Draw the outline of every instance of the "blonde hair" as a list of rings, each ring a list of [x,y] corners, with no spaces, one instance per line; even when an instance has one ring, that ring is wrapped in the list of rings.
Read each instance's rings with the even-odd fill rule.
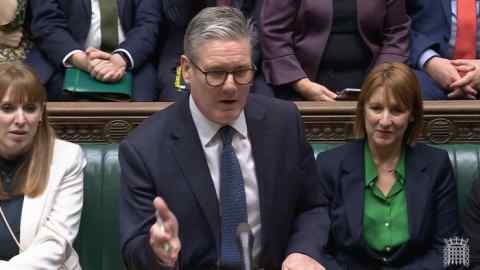
[[[55,136],[53,129],[49,124],[45,105],[47,100],[46,91],[42,84],[31,68],[25,64],[18,62],[0,64],[0,99],[1,101],[8,92],[12,101],[19,104],[28,103],[40,103],[42,110],[41,120],[31,146],[18,168],[14,176],[13,187],[12,193],[7,194],[0,183],[0,200],[11,198],[12,196],[25,195],[31,197],[35,197],[43,193],[47,185],[52,158]]]
[[[421,134],[423,126],[423,103],[420,91],[420,86],[415,74],[407,65],[400,63],[384,63],[375,67],[369,74],[363,84],[356,108],[356,116],[354,124],[354,130],[357,138],[364,138],[366,133],[365,128],[365,105],[373,94],[378,90],[383,88],[387,96],[387,100],[390,100],[390,97],[397,101],[402,109],[409,110],[413,119],[408,126],[405,132],[404,141],[408,144],[414,144],[416,140]]]

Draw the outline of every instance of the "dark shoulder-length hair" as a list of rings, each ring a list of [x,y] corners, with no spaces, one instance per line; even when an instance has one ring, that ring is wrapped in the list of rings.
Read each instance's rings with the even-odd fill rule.
[[[0,64],[0,100],[3,100],[4,96],[9,93],[12,102],[20,104],[31,103],[40,103],[42,111],[41,120],[31,146],[25,155],[14,177],[13,191],[9,195],[5,191],[0,183],[0,200],[9,198],[10,196],[23,195],[31,197],[35,197],[41,194],[45,189],[47,185],[52,157],[55,138],[55,134],[52,128],[49,124],[46,109],[46,100],[47,102],[46,90],[31,68],[25,64],[18,62],[12,63],[4,63]]]
[[[414,72],[406,65],[401,63],[384,63],[375,67],[369,74],[363,84],[356,108],[356,117],[354,125],[355,134],[357,138],[364,138],[366,133],[365,126],[365,105],[373,94],[381,88],[385,89],[387,101],[392,99],[397,102],[401,109],[410,111],[413,121],[409,123],[404,136],[404,142],[411,145],[415,143],[416,139],[420,136],[423,126],[423,103],[421,95],[419,83]]]

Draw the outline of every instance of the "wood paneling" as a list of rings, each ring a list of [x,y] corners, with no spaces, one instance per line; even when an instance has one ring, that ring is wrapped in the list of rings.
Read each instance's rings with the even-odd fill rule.
[[[60,138],[79,143],[117,143],[131,130],[152,114],[167,107],[172,103],[159,102],[51,102],[47,104],[50,121]],[[421,140],[430,143],[440,144],[449,143],[480,143],[480,101],[426,101],[424,105],[425,115],[425,122],[423,134]],[[353,124],[356,102],[351,102],[324,103],[320,102],[296,102],[303,117],[306,135],[309,140],[322,143],[339,143],[353,139]]]

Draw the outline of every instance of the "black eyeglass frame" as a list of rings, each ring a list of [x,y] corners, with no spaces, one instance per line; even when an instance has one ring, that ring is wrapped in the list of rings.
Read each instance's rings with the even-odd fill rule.
[[[252,64],[251,68],[244,68],[232,71],[219,70],[213,71],[205,71],[194,62],[190,59],[190,63],[204,75],[206,83],[210,86],[213,87],[218,87],[223,85],[228,77],[228,75],[232,74],[234,81],[239,85],[247,85],[251,83],[254,79],[255,75],[255,73],[257,70],[256,65]],[[215,73],[221,72],[225,72],[222,82],[218,84],[211,84],[208,79],[208,74],[211,73]],[[236,77],[236,72],[243,72],[246,71],[251,71],[252,75],[249,81],[247,82],[239,82]]]

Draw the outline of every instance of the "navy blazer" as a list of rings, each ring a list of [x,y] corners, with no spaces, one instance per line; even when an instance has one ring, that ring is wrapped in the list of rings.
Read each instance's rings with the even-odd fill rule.
[[[189,110],[188,97],[184,97],[168,108],[152,116],[130,134],[120,145],[119,154],[121,170],[120,220],[121,242],[121,250],[126,265],[135,269],[159,269],[154,260],[155,256],[149,244],[149,230],[155,221],[152,202],[156,195],[163,197],[171,210],[176,216],[179,223],[179,234],[182,245],[179,260],[181,269],[202,270],[215,268],[219,259],[220,247],[220,227],[219,204],[200,140]],[[328,235],[328,220],[321,218],[327,210],[326,201],[322,195],[311,147],[305,140],[300,115],[294,104],[250,94],[245,109],[249,138],[251,142],[259,188],[259,194],[262,237],[261,241],[262,251],[259,262],[260,267],[274,270],[281,269],[281,264],[286,254],[297,251],[318,259],[318,250],[326,244],[321,242]],[[321,235],[318,238],[311,235]]]
[[[473,181],[463,216],[463,227],[465,235],[469,240],[470,250],[470,270],[480,270],[480,207],[480,179],[477,174],[477,178]]]
[[[330,34],[333,17],[333,0],[264,0],[261,16],[262,45],[264,61],[263,66],[266,81],[275,85],[280,85],[293,82],[306,77],[313,79],[317,77],[318,68],[321,62],[323,53]],[[406,62],[408,56],[410,20],[406,13],[405,0],[357,0],[357,17],[359,32],[363,40],[372,53],[372,66],[384,62]]]
[[[428,49],[432,49],[439,53],[442,58],[451,58],[451,53],[449,47],[449,43],[451,32],[451,0],[408,0],[407,10],[412,19],[411,34],[411,46],[409,60],[409,64],[416,67],[422,53]]]
[[[329,244],[324,254],[332,255],[337,263],[331,269],[363,269],[367,270],[389,267],[396,269],[430,269],[434,270],[443,269],[442,251],[445,239],[458,235],[459,227],[457,214],[456,183],[448,154],[444,151],[418,143],[414,147],[406,146],[405,167],[406,176],[405,185],[405,191],[407,204],[409,239],[390,258],[383,258],[371,250],[363,237],[363,215],[365,182],[364,169],[364,139],[319,154],[316,161],[325,193],[330,202],[329,217],[331,221],[331,226]]]
[[[32,36],[36,46],[27,57],[27,62],[31,64],[40,76],[42,82],[47,82],[55,72],[64,72],[63,59],[72,50],[85,50],[85,44],[90,27],[91,9],[91,0],[30,0],[31,26]],[[134,62],[134,76],[141,76],[141,80],[135,78],[134,89],[150,89],[155,92],[155,71],[153,63],[159,32],[161,17],[161,7],[158,0],[118,0],[118,13],[121,25],[125,35],[125,40],[117,46],[129,52]]]

